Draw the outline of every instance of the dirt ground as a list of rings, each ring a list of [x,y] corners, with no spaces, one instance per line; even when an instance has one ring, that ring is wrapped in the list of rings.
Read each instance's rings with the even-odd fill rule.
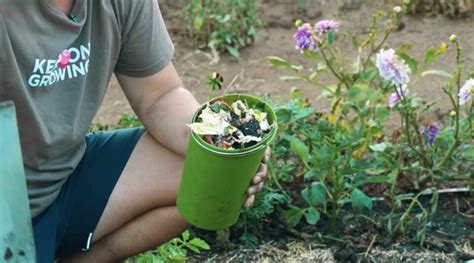
[[[183,15],[182,6],[183,1],[174,2],[161,0],[161,7],[167,26],[176,49],[173,61],[185,85],[200,101],[204,101],[208,95],[208,90],[204,83],[208,75],[215,71],[220,72],[228,83],[238,73],[239,77],[233,87],[233,91],[241,91],[256,95],[272,94],[272,98],[288,98],[290,88],[294,86],[302,89],[307,97],[311,99],[318,110],[323,110],[328,106],[327,102],[321,100],[316,102],[316,97],[320,94],[318,89],[303,83],[285,83],[280,80],[279,76],[291,73],[280,69],[272,68],[266,61],[265,56],[276,55],[297,63],[304,63],[304,59],[294,47],[292,36],[295,30],[293,24],[296,19],[302,19],[312,23],[318,20],[328,18],[337,20],[341,23],[339,35],[347,34],[361,36],[365,34],[367,30],[371,14],[378,9],[391,10],[390,6],[382,1],[371,1],[367,0],[354,1],[361,4],[344,8],[337,8],[336,1],[323,1],[311,0],[307,1],[307,12],[300,13],[294,1],[279,0],[275,1],[262,1],[261,8],[263,26],[258,33],[258,38],[255,44],[240,51],[242,57],[238,60],[227,55],[221,55],[217,63],[212,64],[215,59],[209,51],[199,50],[186,40],[182,19]],[[442,42],[450,43],[448,39],[451,34],[457,34],[463,47],[466,60],[466,68],[473,69],[474,59],[474,16],[464,19],[452,20],[442,17],[415,17],[411,16],[404,19],[405,28],[393,34],[389,39],[388,44],[392,47],[405,43],[412,43],[415,47],[408,52],[413,56],[422,59],[423,50],[431,46],[437,46]],[[115,78],[113,78],[100,110],[94,121],[112,125],[116,124],[121,113],[133,113]],[[420,95],[428,101],[435,101],[442,111],[447,111],[448,101],[441,90],[441,78],[431,77],[419,82],[415,90]],[[432,67],[436,68],[450,70],[454,68],[453,47],[449,52]],[[342,46],[343,51],[351,54],[355,54],[348,41],[343,41]]]

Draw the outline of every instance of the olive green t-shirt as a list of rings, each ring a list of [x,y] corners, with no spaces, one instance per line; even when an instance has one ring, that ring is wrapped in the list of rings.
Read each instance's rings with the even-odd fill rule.
[[[158,72],[171,61],[173,53],[173,47],[167,32],[156,0],[76,0],[70,15],[65,15],[49,0],[0,0],[0,101],[13,100],[16,105],[20,137],[32,216],[36,216],[47,208],[59,194],[61,187],[80,161],[85,151],[85,135],[102,101],[111,76],[114,72],[134,77],[144,77]]]

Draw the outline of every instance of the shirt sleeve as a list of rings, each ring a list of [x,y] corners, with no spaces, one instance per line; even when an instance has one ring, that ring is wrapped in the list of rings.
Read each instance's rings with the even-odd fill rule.
[[[127,0],[127,7],[121,12],[121,48],[114,72],[132,77],[146,77],[158,72],[166,66],[172,60],[174,49],[162,17],[158,4],[156,0]]]

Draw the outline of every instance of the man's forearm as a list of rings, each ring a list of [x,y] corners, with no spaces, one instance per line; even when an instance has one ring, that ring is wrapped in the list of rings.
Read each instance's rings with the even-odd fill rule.
[[[187,90],[182,87],[177,87],[168,91],[157,99],[143,116],[142,120],[149,133],[160,143],[171,150],[183,156],[185,155],[189,137],[189,128],[185,125],[191,122],[192,116],[197,109],[199,105],[193,95]]]

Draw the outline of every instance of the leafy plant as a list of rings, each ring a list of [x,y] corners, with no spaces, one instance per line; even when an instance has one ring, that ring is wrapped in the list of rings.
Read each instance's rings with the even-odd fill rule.
[[[131,128],[138,127],[143,125],[136,115],[130,114],[122,114],[122,115],[116,127],[117,128]]]
[[[357,212],[372,208],[372,198],[363,192],[372,184],[383,185],[385,199],[396,209],[404,209],[397,195],[401,191],[400,184],[424,193],[429,182],[453,180],[469,183],[473,161],[469,154],[473,148],[473,120],[471,96],[474,92],[474,81],[471,76],[463,79],[464,65],[460,46],[456,36],[451,36],[450,40],[456,48],[456,67],[452,73],[432,67],[435,61],[446,53],[449,44],[442,43],[437,47],[428,48],[420,61],[409,54],[412,45],[406,44],[394,49],[388,48],[387,39],[396,30],[410,3],[405,0],[403,6],[396,6],[391,13],[378,12],[372,16],[369,33],[361,39],[353,35],[351,41],[357,53],[354,63],[350,62],[347,55],[337,45],[339,38],[348,36],[338,34],[339,23],[329,20],[322,20],[314,25],[300,21],[295,22],[298,29],[294,36],[297,48],[308,61],[308,65],[296,65],[280,57],[273,56],[266,58],[273,66],[286,69],[291,75],[281,76],[282,80],[288,82],[304,81],[321,89],[321,98],[331,100],[331,108],[317,113],[298,91],[292,90],[292,101],[275,107],[281,133],[274,150],[279,168],[276,172],[282,182],[299,182],[299,195],[290,194],[290,202],[282,214],[289,228],[294,228],[304,219],[308,225],[317,224],[323,216],[329,218],[333,228],[344,204],[351,203],[353,210]],[[445,119],[450,120],[443,125],[427,116],[435,104],[424,100],[409,91],[419,80],[434,75],[447,79],[446,84],[440,86],[453,106],[451,112]],[[416,195],[395,226],[389,226],[391,235],[402,230],[415,206],[425,212]],[[391,136],[386,133],[386,124],[395,114],[402,120]],[[423,226],[417,231],[418,241],[423,242]],[[423,212],[419,218],[426,220],[432,213]],[[396,212],[392,212],[388,218],[392,218]],[[464,115],[461,109],[467,109]],[[435,207],[435,199],[431,205]]]
[[[112,129],[116,129],[129,128],[139,127],[143,125],[136,115],[130,114],[122,114],[116,126],[103,123],[99,122],[91,124],[90,129],[89,127],[89,132],[102,131],[107,131]]]
[[[187,249],[188,249],[196,253],[200,253],[200,249],[206,250],[210,249],[209,245],[203,240],[199,238],[194,238],[190,239],[190,233],[187,229],[180,237],[175,238],[168,242],[160,246],[155,250],[146,252],[138,255],[132,258],[126,260],[125,263],[145,263],[178,262],[185,262],[187,258]]]
[[[258,18],[257,1],[251,0],[190,0],[185,7],[186,17],[185,17],[191,36],[198,44],[219,51],[225,51],[235,57],[239,58],[239,49],[252,44],[255,40],[257,33],[257,29],[260,23]]]

